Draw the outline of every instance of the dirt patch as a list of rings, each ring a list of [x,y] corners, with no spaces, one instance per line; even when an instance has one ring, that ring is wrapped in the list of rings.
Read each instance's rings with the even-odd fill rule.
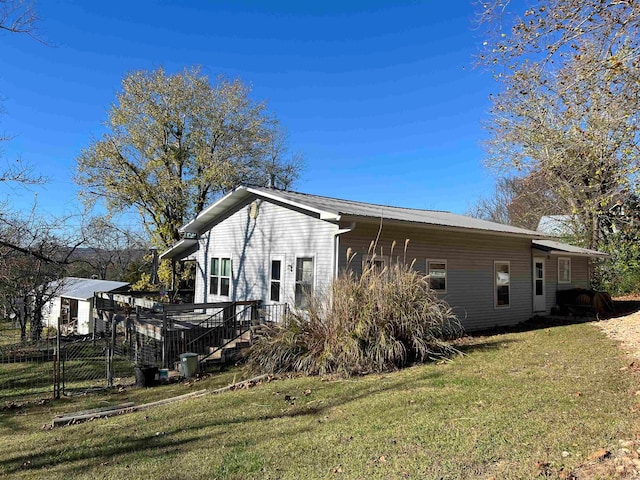
[[[557,478],[578,479],[576,480],[589,479],[635,479],[639,478],[640,472],[640,440],[620,440],[616,448],[606,449],[601,449],[593,453],[586,462],[563,477],[559,474]]]

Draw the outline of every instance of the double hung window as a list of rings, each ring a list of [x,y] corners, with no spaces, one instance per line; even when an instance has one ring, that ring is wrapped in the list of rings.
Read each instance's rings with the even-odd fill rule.
[[[231,280],[231,259],[229,258],[219,257],[221,258],[211,258],[210,271],[210,284],[209,293],[213,295],[225,296],[229,296]]]
[[[566,284],[571,283],[571,259],[566,257],[558,257],[558,284]]]
[[[270,300],[274,302],[280,302],[281,283],[282,275],[282,260],[278,259],[271,259],[270,276]]]
[[[314,280],[314,261],[313,257],[300,257],[296,259],[295,295],[295,306],[304,310],[308,305],[308,299],[313,290]]]
[[[494,265],[495,307],[498,308],[505,308],[510,306],[510,263],[507,261],[495,261]]]

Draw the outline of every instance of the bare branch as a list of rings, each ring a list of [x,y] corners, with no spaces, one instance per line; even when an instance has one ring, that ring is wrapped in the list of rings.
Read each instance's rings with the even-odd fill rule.
[[[37,41],[44,44],[48,44],[40,36],[38,30],[38,24],[40,19],[37,13],[34,3],[26,0],[0,0],[0,30],[7,31],[12,33],[25,34]]]

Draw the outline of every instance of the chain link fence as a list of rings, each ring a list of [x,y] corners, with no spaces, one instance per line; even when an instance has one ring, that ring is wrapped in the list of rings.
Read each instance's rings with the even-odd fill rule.
[[[91,334],[84,336],[58,334],[58,338],[44,340],[36,343],[0,344],[0,402],[10,403],[36,398],[45,398],[86,393],[119,385],[134,384],[144,374],[143,370],[174,369],[180,365],[181,355],[188,353],[197,354],[199,363],[214,361],[216,356],[224,360],[222,354],[243,348],[251,342],[252,329],[255,325],[280,323],[289,309],[286,304],[264,306],[258,301],[219,304],[175,305],[167,306],[164,311],[121,309],[111,304],[99,309]]]
[[[0,400],[9,403],[26,399],[50,397],[53,392],[55,365],[55,339],[36,342],[27,342],[4,345],[0,345]]]

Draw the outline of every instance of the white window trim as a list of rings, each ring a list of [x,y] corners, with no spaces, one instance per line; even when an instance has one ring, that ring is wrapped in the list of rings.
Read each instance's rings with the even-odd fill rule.
[[[493,276],[493,281],[494,303],[494,309],[509,309],[511,305],[511,298],[512,300],[511,291],[511,279],[512,277],[510,265],[510,261],[494,261]],[[509,273],[509,285],[508,283],[509,291],[509,305],[497,305],[498,296],[497,291],[498,288],[496,274],[496,268],[500,263],[500,265],[504,264],[508,265]]]
[[[441,290],[432,290],[435,292],[439,294],[446,294],[448,289],[448,267],[447,260],[441,259],[426,259],[426,273],[428,277],[430,273],[429,266],[430,263],[440,263],[444,264],[445,268],[445,289]]]
[[[298,308],[296,304],[297,266],[298,259],[305,258],[311,258],[313,263],[313,278],[311,291],[312,295],[316,290],[317,280],[317,260],[315,252],[314,254],[295,254],[292,267],[293,273],[293,307]]]
[[[558,271],[558,284],[571,284],[572,273],[571,258],[569,257],[558,257],[558,263],[557,261]],[[569,276],[568,280],[561,279],[561,272],[560,265],[561,261],[564,261],[568,263],[568,267]]]
[[[230,273],[229,277],[223,276],[219,273],[216,277],[218,278],[218,287],[216,293],[210,293],[211,285],[211,278],[214,276],[211,271],[208,272],[208,295],[218,297],[231,298],[231,296],[233,285],[233,259],[231,255],[220,254],[218,255],[212,255],[209,259],[209,271],[211,268],[211,261],[214,259],[218,259],[220,272],[222,265],[222,259],[230,259]],[[229,295],[220,295],[221,285],[221,278],[229,278]]]
[[[283,302],[284,294],[284,279],[286,268],[286,264],[285,259],[283,255],[275,255],[270,257],[269,262],[268,285],[268,289],[267,294],[268,302],[281,303]],[[279,299],[277,302],[271,299],[271,284],[273,280],[272,275],[272,261],[280,261],[280,278],[278,281],[280,282],[279,295]]]

